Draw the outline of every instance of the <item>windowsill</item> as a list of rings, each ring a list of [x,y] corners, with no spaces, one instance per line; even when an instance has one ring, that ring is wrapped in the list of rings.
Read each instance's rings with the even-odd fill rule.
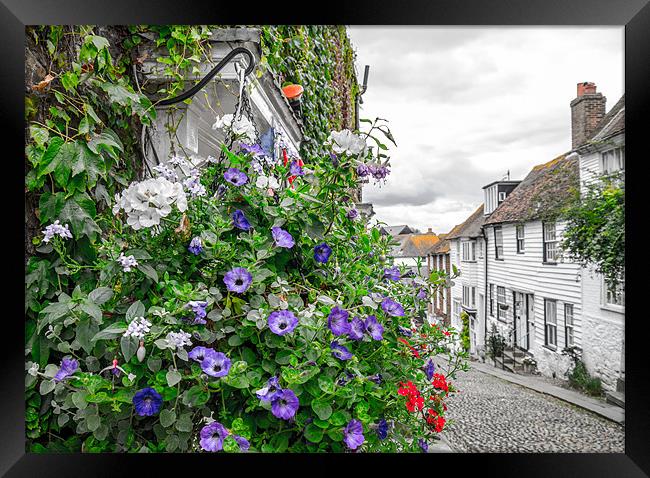
[[[545,265],[550,265],[554,266],[557,265],[557,262],[551,262],[543,261],[542,264]]]
[[[478,261],[474,260],[461,260],[462,263],[475,263]]]
[[[518,254],[522,255],[525,254],[525,251],[517,251],[517,255]]]
[[[500,322],[507,323],[507,320],[505,318],[497,317],[497,320]]]
[[[557,353],[557,347],[555,347],[548,345],[543,345],[542,347],[550,351]]]
[[[603,304],[605,305],[601,305],[601,309],[619,313],[624,313],[625,311],[625,306],[609,304]]]
[[[500,261],[504,261],[504,258],[495,258],[495,260]]]

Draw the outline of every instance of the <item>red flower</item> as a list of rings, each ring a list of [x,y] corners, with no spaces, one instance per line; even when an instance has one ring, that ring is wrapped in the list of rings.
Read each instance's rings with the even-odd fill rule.
[[[434,387],[435,388],[448,392],[449,389],[446,380],[445,376],[439,373],[435,373],[433,377],[433,379],[432,383]]]
[[[398,394],[407,397],[406,407],[409,412],[413,412],[416,408],[421,411],[424,405],[424,400],[420,393],[414,384],[410,380],[406,383],[400,382],[401,387],[398,390]]]
[[[443,332],[446,336],[450,336],[451,335],[450,332],[446,331],[443,331]]]
[[[438,434],[442,431],[446,422],[445,418],[439,415],[432,409],[428,409],[428,415],[426,419],[428,425],[435,427],[433,428]]]

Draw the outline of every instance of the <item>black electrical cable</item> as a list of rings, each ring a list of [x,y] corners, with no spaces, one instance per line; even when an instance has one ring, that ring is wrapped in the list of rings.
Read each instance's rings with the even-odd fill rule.
[[[249,60],[249,64],[245,71],[245,76],[248,76],[253,70],[255,66],[254,57],[252,53],[248,49],[241,47],[237,47],[229,52],[207,75],[191,88],[178,96],[160,101],[156,104],[162,106],[178,103],[185,100],[193,96],[205,86],[232,58],[238,54],[243,54],[248,56]]]

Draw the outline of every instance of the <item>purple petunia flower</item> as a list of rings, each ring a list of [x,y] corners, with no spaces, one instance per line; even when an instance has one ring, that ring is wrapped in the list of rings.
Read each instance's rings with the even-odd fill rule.
[[[332,332],[336,336],[340,336],[346,334],[350,332],[350,324],[348,323],[348,319],[349,315],[348,311],[337,306],[333,307],[328,316],[328,326]]]
[[[396,281],[400,280],[401,274],[399,268],[400,267],[395,266],[391,268],[384,269],[384,275],[383,277],[390,280]]]
[[[351,208],[346,214],[346,216],[347,218],[352,220],[357,219],[359,215],[359,211],[355,208]]]
[[[401,304],[389,298],[385,298],[381,303],[382,308],[385,313],[391,316],[404,316],[404,310]]]
[[[190,301],[186,307],[191,308],[195,315],[194,324],[206,324],[205,318],[207,314],[206,308],[207,306],[207,301]]]
[[[202,246],[202,242],[201,238],[197,236],[192,239],[188,247],[188,250],[195,255],[199,255],[202,251],[203,250]]]
[[[366,330],[369,334],[374,340],[383,340],[383,329],[384,331],[383,325],[379,323],[374,315],[371,315],[366,318],[365,324]]]
[[[349,381],[355,377],[355,375],[346,370],[345,373],[346,377],[342,377],[337,381],[337,385],[342,386],[343,386],[349,382]]]
[[[322,243],[314,247],[314,258],[317,262],[322,263],[327,263],[332,252],[332,248],[325,243]]]
[[[237,435],[233,435],[234,440],[237,442],[239,446],[241,451],[245,452],[249,450],[250,446],[249,442],[245,437]]]
[[[248,180],[247,175],[243,172],[236,168],[228,168],[224,174],[224,179],[232,184],[236,186],[241,186],[245,184]]]
[[[288,420],[294,417],[299,407],[299,399],[291,389],[283,389],[276,393],[271,402],[272,406],[271,410],[273,415],[284,420]]]
[[[304,172],[302,168],[298,163],[297,161],[292,161],[290,165],[290,174],[294,176],[303,176]]]
[[[238,267],[233,269],[225,274],[223,281],[226,285],[228,290],[233,292],[240,293],[244,293],[250,286],[252,282],[252,274],[242,267]]]
[[[158,413],[162,405],[162,397],[154,388],[148,387],[136,392],[132,400],[136,413],[140,416],[151,416]]]
[[[203,427],[200,432],[200,445],[203,450],[214,452],[219,451],[223,449],[223,441],[229,434],[228,430],[221,424],[215,421]]]
[[[200,346],[196,346],[188,353],[188,357],[193,360],[200,363],[207,357],[216,353],[215,349]]]
[[[298,324],[298,320],[292,312],[288,310],[282,310],[280,311],[275,311],[270,314],[268,318],[268,324],[270,329],[274,334],[282,336],[293,331]]]
[[[344,441],[348,448],[354,450],[360,446],[365,440],[363,433],[363,428],[362,423],[358,420],[352,418],[344,430]]]
[[[254,144],[250,145],[245,143],[240,143],[240,148],[245,151],[245,152],[254,156],[255,157],[259,157],[264,156],[267,154],[259,144]]]
[[[382,375],[379,373],[376,374],[371,376],[368,376],[367,378],[368,380],[373,382],[378,385],[380,385],[382,382]]]
[[[330,345],[332,355],[337,358],[344,361],[349,360],[354,355],[344,346],[339,344],[338,341],[332,341]]]
[[[350,323],[349,328],[348,336],[352,339],[358,341],[363,339],[364,333],[366,330],[365,322],[358,317],[354,317]]]
[[[384,440],[387,437],[388,433],[388,424],[386,420],[382,418],[379,422],[376,429],[377,433],[378,436],[380,440]]]
[[[425,300],[427,297],[427,293],[425,289],[424,288],[420,288],[417,293],[416,297],[421,300]]]
[[[419,445],[422,451],[422,452],[427,453],[429,448],[428,444],[422,439],[419,439],[418,441],[418,445]]]
[[[278,377],[274,376],[269,379],[266,384],[263,388],[255,392],[257,397],[263,401],[271,401],[275,396],[278,393],[282,390],[280,386]]]
[[[294,240],[290,233],[286,231],[279,227],[272,227],[271,230],[273,238],[277,247],[292,248],[295,244]]]
[[[330,151],[329,155],[333,166],[336,167],[339,165],[339,161],[337,155],[331,152]]]
[[[79,367],[78,361],[76,359],[64,358],[61,362],[60,367],[58,371],[54,377],[54,381],[58,382],[70,376],[76,372]]]
[[[435,370],[435,366],[432,360],[430,359],[429,359],[426,364],[424,368],[424,370],[428,380],[432,380]]]
[[[406,327],[398,326],[399,332],[403,335],[407,337],[411,337],[412,335],[412,331]]]
[[[231,216],[233,221],[233,225],[238,228],[242,230],[247,231],[251,229],[251,225],[241,210],[236,209]]]
[[[359,164],[357,167],[356,171],[358,176],[361,177],[366,177],[370,174],[370,170],[366,164]]]
[[[206,355],[200,365],[203,372],[212,377],[222,377],[227,375],[231,366],[231,361],[223,352],[215,352]]]

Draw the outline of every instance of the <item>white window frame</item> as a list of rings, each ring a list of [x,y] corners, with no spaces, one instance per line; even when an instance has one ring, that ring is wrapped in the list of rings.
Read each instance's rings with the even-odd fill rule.
[[[504,191],[500,191],[498,194],[498,201],[499,203],[505,200],[506,198],[506,192]]]
[[[476,241],[462,241],[462,255],[461,260],[464,262],[476,262]]]
[[[557,264],[558,252],[557,246],[558,242],[557,225],[555,221],[543,221],[542,224],[543,254],[543,262],[547,264]]]
[[[557,301],[553,299],[548,299],[544,298],[544,341],[546,347],[553,349],[557,349]]]
[[[564,306],[565,337],[565,347],[570,347],[575,345],[575,318],[574,314],[575,310],[573,304],[565,303]]]
[[[618,311],[623,311],[625,307],[625,282],[624,278],[619,281],[615,291],[612,291],[604,276],[602,276],[601,286],[603,307]]]
[[[495,260],[503,260],[503,233],[502,226],[494,226],[495,249]]]
[[[474,309],[476,308],[476,286],[462,285],[462,305],[467,308]]]
[[[621,146],[602,151],[600,154],[600,160],[601,170],[603,174],[612,174],[616,172],[625,170],[625,147]]]
[[[516,233],[517,253],[522,254],[525,252],[525,225],[523,224],[518,224],[515,229]],[[520,233],[521,230],[521,235]]]
[[[460,319],[461,307],[461,301],[458,299],[453,299],[453,312],[454,316],[456,319]]]
[[[505,317],[502,319],[501,317],[503,313],[505,315],[505,312],[501,312],[501,308],[500,305],[506,305],[506,290],[504,286],[497,286],[497,319],[500,320],[505,321]]]
[[[478,248],[477,257],[480,259],[484,257],[483,252],[484,247],[483,246],[483,241],[479,239],[478,241],[477,239],[477,250]]]

